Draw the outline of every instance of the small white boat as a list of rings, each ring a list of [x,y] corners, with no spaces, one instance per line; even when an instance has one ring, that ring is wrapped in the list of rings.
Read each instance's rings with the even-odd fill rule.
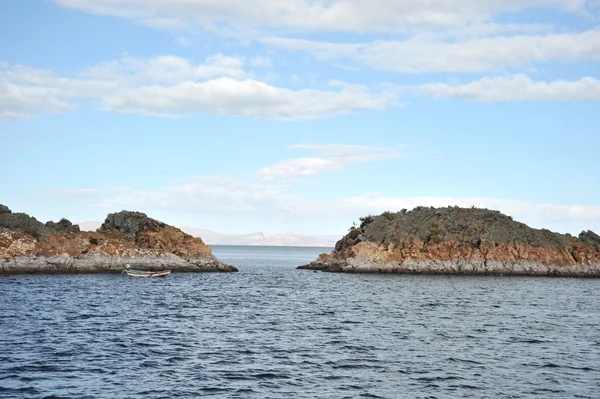
[[[154,271],[146,271],[131,269],[129,265],[128,264],[123,272],[132,277],[164,277],[168,276],[171,272],[170,270]]]

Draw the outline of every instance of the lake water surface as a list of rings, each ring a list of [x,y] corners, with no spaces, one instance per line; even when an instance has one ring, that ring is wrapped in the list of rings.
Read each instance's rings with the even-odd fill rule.
[[[215,255],[239,267],[239,274],[200,274],[174,273],[165,279],[135,279],[120,275],[69,275],[0,277],[0,398],[10,398],[360,398],[600,398],[600,280],[543,278],[332,274],[294,269],[329,250],[318,248],[291,248],[214,246]]]

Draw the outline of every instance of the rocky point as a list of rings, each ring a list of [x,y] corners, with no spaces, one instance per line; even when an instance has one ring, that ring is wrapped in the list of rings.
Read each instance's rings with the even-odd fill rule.
[[[195,272],[233,272],[238,270],[233,266],[223,263],[214,256],[211,249],[199,238],[193,237],[174,227],[151,218],[144,213],[125,211],[109,214],[102,226],[95,232],[81,232],[78,226],[65,219],[55,222],[42,223],[25,213],[14,213],[6,206],[0,204],[0,274],[51,273],[76,273],[121,272],[128,263],[133,268],[142,268],[148,270],[170,269],[174,271]]]
[[[321,254],[316,261],[298,268],[336,272],[492,275],[600,277],[600,236],[591,231],[584,231],[577,237],[566,234],[555,233],[545,229],[534,229],[499,212],[486,209],[450,207],[446,208],[418,207],[411,211],[387,212],[377,216],[368,216],[360,219],[361,223],[350,228],[349,233],[336,243],[334,251],[329,254]]]

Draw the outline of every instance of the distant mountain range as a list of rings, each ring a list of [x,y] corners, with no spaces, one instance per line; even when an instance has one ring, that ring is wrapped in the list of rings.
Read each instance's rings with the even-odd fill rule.
[[[213,231],[191,227],[180,227],[181,230],[195,237],[200,237],[207,245],[242,245],[265,246],[290,246],[313,247],[334,247],[336,242],[342,237],[335,235],[304,235],[292,233],[266,235],[261,232],[257,232],[246,234],[225,234]],[[84,231],[94,231],[103,223],[95,221],[84,222],[79,223],[80,229]]]
[[[258,232],[246,234],[224,234],[209,230],[201,229],[190,227],[181,227],[181,230],[193,236],[202,238],[204,242],[210,245],[245,245],[268,246],[299,246],[322,247],[333,247],[337,241],[341,238],[340,236],[326,235],[320,235],[310,236],[291,233],[266,235],[262,232]]]

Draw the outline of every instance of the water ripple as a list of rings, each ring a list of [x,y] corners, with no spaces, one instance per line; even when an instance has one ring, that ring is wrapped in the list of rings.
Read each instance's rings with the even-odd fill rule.
[[[345,275],[297,271],[294,267],[315,258],[321,250],[286,249],[216,248],[217,256],[241,268],[237,274],[173,274],[166,279],[132,279],[118,275],[18,276],[0,279],[0,293],[3,303],[0,318],[0,398],[191,398],[204,397],[249,398],[455,398],[478,397],[503,398],[595,398],[600,387],[600,301],[598,280],[478,277]]]

